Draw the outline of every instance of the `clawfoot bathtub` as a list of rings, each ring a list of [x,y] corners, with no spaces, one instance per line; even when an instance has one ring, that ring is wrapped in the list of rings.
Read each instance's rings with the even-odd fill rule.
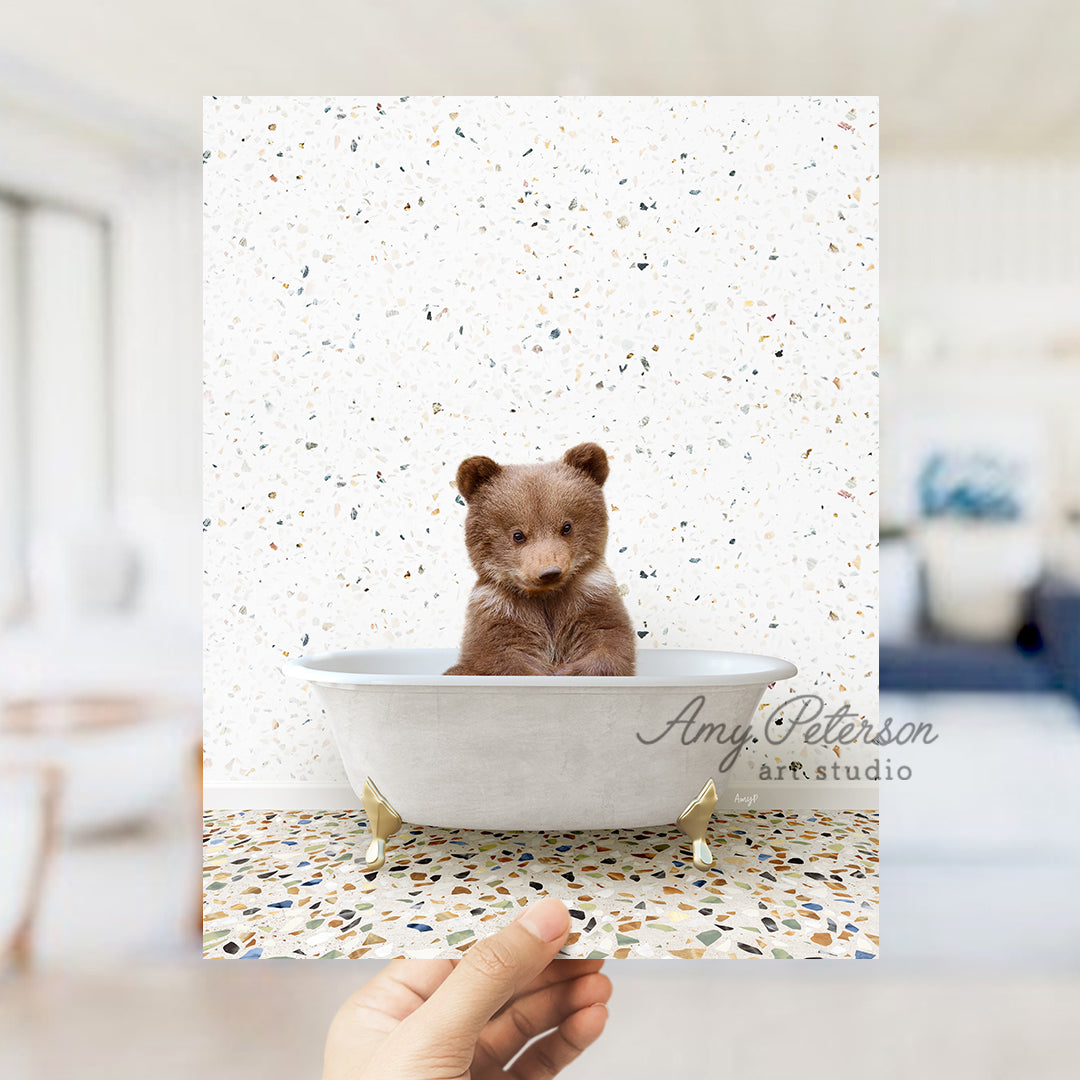
[[[405,822],[466,829],[561,831],[629,828],[676,823],[691,841],[694,866],[708,870],[713,861],[707,842],[707,825],[739,750],[750,739],[758,705],[769,683],[796,675],[795,665],[768,656],[697,650],[639,649],[634,677],[525,677],[445,676],[440,673],[457,661],[454,649],[397,649],[339,652],[290,660],[284,674],[314,687],[329,719],[349,780],[364,802],[373,836],[367,855],[368,870],[384,863],[387,839]]]

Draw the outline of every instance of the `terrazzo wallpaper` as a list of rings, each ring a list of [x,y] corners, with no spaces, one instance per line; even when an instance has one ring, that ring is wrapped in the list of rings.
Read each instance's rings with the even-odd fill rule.
[[[610,455],[608,557],[643,648],[707,648],[769,653],[795,661],[801,674],[765,693],[761,724],[780,702],[804,693],[877,724],[878,115],[876,99],[230,98],[205,100],[205,778],[208,785],[344,784],[345,774],[314,693],[280,675],[284,658],[344,648],[457,646],[474,577],[463,549],[464,504],[454,485],[458,462],[477,453],[506,462],[551,460],[579,441],[598,441]],[[825,787],[863,778],[877,747],[762,738],[740,757],[733,788],[767,793],[777,782]]]

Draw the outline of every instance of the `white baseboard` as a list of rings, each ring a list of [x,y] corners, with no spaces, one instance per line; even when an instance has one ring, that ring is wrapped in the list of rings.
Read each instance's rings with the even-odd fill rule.
[[[327,810],[332,811],[358,809],[362,810],[360,799],[347,782],[325,784],[291,781],[269,784],[245,781],[224,783],[203,783],[203,804],[205,810]]]
[[[876,811],[878,807],[878,784],[872,781],[837,783],[826,781],[804,780],[732,785],[720,798],[717,810],[839,810]],[[208,810],[299,810],[316,811],[362,810],[360,800],[348,783],[316,784],[297,781],[272,784],[239,781],[230,783],[206,784],[203,790],[204,807]]]

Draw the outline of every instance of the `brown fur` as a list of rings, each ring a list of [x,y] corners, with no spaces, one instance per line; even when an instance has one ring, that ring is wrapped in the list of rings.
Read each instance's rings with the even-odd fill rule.
[[[607,510],[601,488],[610,471],[604,450],[591,442],[570,449],[560,461],[533,465],[499,465],[488,457],[470,457],[459,466],[456,485],[469,506],[464,535],[469,557],[479,577],[470,598],[458,664],[446,671],[448,675],[633,675],[636,650],[630,620],[603,557],[607,538]]]

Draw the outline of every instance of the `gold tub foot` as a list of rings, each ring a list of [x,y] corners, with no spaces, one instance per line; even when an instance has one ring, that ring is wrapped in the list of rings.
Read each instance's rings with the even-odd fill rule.
[[[709,848],[707,840],[708,825],[718,801],[718,796],[714,782],[711,778],[677,819],[676,826],[692,841],[693,853],[693,865],[698,869],[704,871],[710,869],[714,863],[714,858]]]
[[[365,779],[361,797],[372,834],[372,839],[366,853],[366,871],[377,870],[383,866],[386,856],[386,840],[402,827],[402,820],[369,777]]]

